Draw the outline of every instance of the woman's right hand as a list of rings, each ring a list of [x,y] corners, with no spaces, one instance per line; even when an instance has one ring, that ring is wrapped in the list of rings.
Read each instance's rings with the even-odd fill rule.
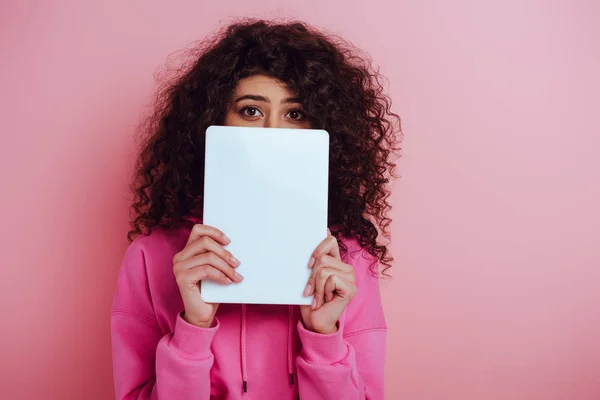
[[[197,224],[193,226],[185,248],[173,256],[173,270],[183,301],[185,310],[183,317],[185,321],[196,326],[207,328],[211,327],[219,304],[206,303],[202,300],[200,290],[200,281],[208,279],[228,285],[241,282],[243,277],[234,270],[241,264],[224,246],[231,242],[224,233],[217,229],[206,225]]]

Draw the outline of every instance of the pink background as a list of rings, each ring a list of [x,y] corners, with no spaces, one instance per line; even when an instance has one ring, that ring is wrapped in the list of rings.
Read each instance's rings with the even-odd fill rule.
[[[1,117],[0,176],[2,184],[0,275],[0,398],[9,399],[107,399],[112,397],[109,310],[118,267],[126,245],[128,185],[133,156],[133,133],[141,112],[151,99],[154,73],[163,65],[168,54],[203,36],[232,16],[292,16],[339,33],[371,53],[389,79],[391,92],[405,125],[405,155],[399,168],[403,178],[394,185],[394,279],[384,285],[389,332],[386,391],[389,399],[545,399],[591,400],[600,399],[600,121],[597,114],[600,103],[600,3],[591,0],[567,1],[514,0],[498,2],[425,0],[408,2],[372,0],[354,8],[346,1],[298,1],[294,7],[282,1],[96,1],[5,1],[0,2],[0,109]]]

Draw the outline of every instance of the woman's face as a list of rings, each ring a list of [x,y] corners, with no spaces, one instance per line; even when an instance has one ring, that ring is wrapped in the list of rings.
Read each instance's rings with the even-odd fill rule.
[[[305,111],[295,93],[291,92],[281,81],[264,75],[254,75],[239,81],[233,93],[232,100],[226,114],[224,124],[228,126],[238,126],[280,128],[311,128]]]

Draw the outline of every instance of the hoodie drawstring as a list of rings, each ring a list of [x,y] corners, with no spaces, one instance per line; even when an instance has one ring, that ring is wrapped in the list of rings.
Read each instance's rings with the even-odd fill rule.
[[[240,336],[241,356],[242,377],[243,383],[243,391],[247,393],[247,379],[246,340],[246,305],[242,303],[241,310],[241,332]]]
[[[243,392],[248,392],[247,354],[246,347],[246,341],[247,309],[245,304],[241,304],[241,328],[240,337],[241,359],[241,363],[243,386]],[[294,381],[293,344],[294,312],[294,307],[290,304],[288,307],[288,325],[287,348],[288,371],[291,385],[294,385],[295,379]]]
[[[294,385],[293,357],[293,328],[294,310],[292,305],[288,305],[288,337],[287,341],[288,355],[288,371],[290,379],[290,385]]]

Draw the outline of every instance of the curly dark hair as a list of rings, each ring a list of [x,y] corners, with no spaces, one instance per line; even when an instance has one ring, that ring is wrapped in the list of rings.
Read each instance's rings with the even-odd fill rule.
[[[132,205],[132,230],[127,234],[130,240],[157,227],[170,228],[182,225],[191,217],[202,219],[205,131],[209,125],[222,125],[236,82],[255,73],[279,79],[299,96],[313,128],[327,130],[330,135],[330,168],[328,224],[336,237],[355,238],[374,258],[374,266],[380,261],[385,272],[392,260],[387,247],[389,240],[389,179],[393,174],[401,137],[400,118],[390,110],[392,101],[384,93],[380,74],[373,67],[370,60],[357,49],[337,36],[327,35],[301,22],[276,22],[260,20],[242,20],[231,25],[186,52],[187,63],[178,69],[176,77],[164,83],[159,89],[154,110],[143,125],[143,144],[137,163],[133,187],[135,199]],[[348,251],[341,241],[343,254]]]

